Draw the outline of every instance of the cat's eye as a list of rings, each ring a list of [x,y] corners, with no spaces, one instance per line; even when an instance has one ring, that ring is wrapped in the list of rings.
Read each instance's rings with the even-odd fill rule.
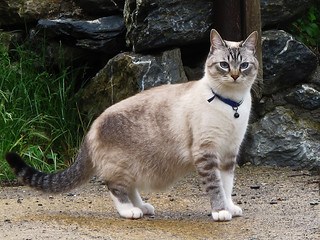
[[[221,62],[219,63],[221,68],[225,69],[229,69],[229,64],[226,62]]]
[[[244,62],[240,64],[240,69],[243,70],[248,68],[249,67],[249,63],[248,62]]]

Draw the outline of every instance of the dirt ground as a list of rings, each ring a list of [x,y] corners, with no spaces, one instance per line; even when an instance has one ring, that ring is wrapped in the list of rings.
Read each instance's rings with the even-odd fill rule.
[[[229,222],[213,222],[210,215],[209,199],[202,191],[195,174],[190,175],[182,180],[165,192],[144,194],[145,199],[156,207],[156,215],[138,220],[131,220],[121,219],[116,212],[109,197],[106,186],[94,180],[88,184],[69,193],[58,195],[46,195],[22,186],[0,188],[0,239],[22,239],[26,240],[45,239],[184,239],[196,239],[265,240],[274,239],[278,240],[291,239],[295,240],[304,239],[320,239],[320,205],[319,176],[310,174],[306,171],[296,171],[285,169],[246,166],[236,170],[237,175],[234,191],[234,201],[244,209],[244,216],[233,219]]]

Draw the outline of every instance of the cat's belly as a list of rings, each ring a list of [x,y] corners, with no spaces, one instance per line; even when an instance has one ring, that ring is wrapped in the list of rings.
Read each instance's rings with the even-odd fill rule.
[[[165,190],[188,173],[195,170],[192,159],[189,157],[183,159],[169,158],[165,158],[159,159],[156,165],[148,169],[143,169],[140,176],[137,176],[137,188],[147,190]]]

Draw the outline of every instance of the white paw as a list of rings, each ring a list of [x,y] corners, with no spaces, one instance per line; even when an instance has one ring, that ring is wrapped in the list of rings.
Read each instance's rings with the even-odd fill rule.
[[[119,212],[120,216],[124,218],[131,219],[138,219],[143,217],[143,213],[141,209],[136,207],[131,207],[133,208],[126,209]]]
[[[233,204],[233,205],[230,210],[231,213],[233,217],[235,217],[242,216],[243,214],[242,209],[238,206]]]
[[[144,203],[143,205],[139,206],[139,207],[142,211],[144,215],[153,215],[155,214],[155,210],[153,206],[152,205],[148,203]]]
[[[229,211],[225,210],[222,210],[218,212],[212,212],[212,216],[214,221],[230,221],[232,219],[232,215]]]

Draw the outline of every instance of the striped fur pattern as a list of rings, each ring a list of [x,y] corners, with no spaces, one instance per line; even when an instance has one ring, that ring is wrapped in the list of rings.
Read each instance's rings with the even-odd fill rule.
[[[93,167],[92,162],[88,154],[88,147],[86,141],[84,141],[75,161],[71,167],[66,169],[63,171],[52,174],[43,173],[27,165],[21,158],[18,154],[14,153],[6,153],[6,159],[9,164],[14,171],[17,177],[21,182],[44,192],[52,193],[56,193],[65,192],[71,190],[87,181],[92,176],[93,172]]]
[[[7,153],[6,158],[20,180],[30,186],[45,192],[64,192],[80,185],[95,175],[107,183],[110,195],[120,216],[126,218],[134,219],[154,214],[154,207],[150,204],[143,201],[139,193],[140,189],[153,190],[160,190],[166,188],[190,171],[197,171],[205,191],[209,195],[212,211],[212,218],[216,221],[229,221],[232,217],[242,215],[242,210],[234,204],[231,197],[236,159],[240,146],[245,134],[249,118],[251,106],[250,90],[258,71],[258,63],[254,53],[257,40],[257,32],[252,33],[244,42],[231,42],[223,40],[216,30],[212,30],[210,35],[211,47],[205,66],[203,79],[186,83],[162,86],[147,90],[120,102],[106,109],[94,122],[85,138],[75,162],[71,167],[61,172],[50,174],[42,173],[29,166],[15,153]],[[234,118],[234,109],[225,103],[216,98],[211,103],[206,100],[212,97],[213,92],[237,102],[242,102],[238,110],[240,118]]]

